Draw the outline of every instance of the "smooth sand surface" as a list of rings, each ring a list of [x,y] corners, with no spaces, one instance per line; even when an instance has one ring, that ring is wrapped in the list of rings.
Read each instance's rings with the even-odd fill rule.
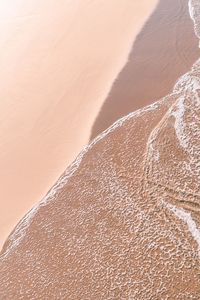
[[[106,0],[102,1],[76,0],[66,1],[48,0],[42,1],[8,0],[0,2],[0,46],[1,50],[0,67],[0,178],[0,244],[2,244],[8,234],[21,217],[45,194],[65,168],[88,141],[92,124],[115,78],[126,62],[133,40],[154,8],[157,0]]]
[[[177,79],[183,74],[188,71],[194,62],[198,59],[200,51],[198,47],[198,40],[194,33],[194,26],[189,14],[188,4],[188,0],[159,0],[157,7],[134,42],[129,58],[128,62],[116,80],[110,92],[108,97],[102,107],[93,127],[91,134],[91,140],[118,119],[123,116],[144,106],[152,103],[170,93]]]

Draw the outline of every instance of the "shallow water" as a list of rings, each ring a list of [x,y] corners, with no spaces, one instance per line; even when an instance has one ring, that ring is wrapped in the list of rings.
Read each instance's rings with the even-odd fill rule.
[[[156,10],[153,13],[134,43],[128,62],[116,80],[110,92],[108,97],[105,101],[95,122],[91,134],[91,139],[108,127],[115,121],[121,117],[129,113],[156,101],[171,92],[177,79],[189,70],[194,62],[198,59],[200,52],[198,48],[198,40],[194,33],[194,26],[189,14],[188,4],[188,0],[160,0]]]
[[[112,126],[97,137],[90,145],[86,147],[42,201],[24,217],[9,237],[3,248],[0,259],[0,296],[9,299],[27,298],[70,299],[181,299],[199,299],[200,291],[200,195],[199,190],[200,170],[200,64],[198,60],[189,72],[181,77],[170,94],[154,104],[130,114],[119,120]],[[196,9],[200,10],[200,2],[191,1]],[[197,36],[199,23],[194,14]]]
[[[115,78],[126,62],[134,38],[141,28],[144,22],[154,8],[157,0],[146,1],[117,0],[72,0],[66,1],[48,0],[44,1],[36,0],[0,0],[0,46],[1,50],[0,65],[0,198],[0,247],[13,228],[26,212],[45,195],[60,175],[87,143],[89,139],[91,127],[100,108]],[[135,14],[138,9],[140,13]]]

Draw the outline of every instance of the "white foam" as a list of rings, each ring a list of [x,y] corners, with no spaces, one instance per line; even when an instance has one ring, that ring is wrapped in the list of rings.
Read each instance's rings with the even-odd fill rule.
[[[199,40],[200,38],[200,33],[199,29],[200,23],[200,18],[199,14],[200,10],[200,1],[198,0],[189,0],[188,5],[189,9],[189,13],[192,20],[194,24],[194,30],[196,35]],[[200,42],[199,44],[199,49],[200,47]]]
[[[194,6],[192,4],[192,0],[189,0],[188,4],[189,10],[189,12],[190,16],[193,21],[194,22],[195,22],[194,13]]]
[[[176,110],[171,113],[175,118],[175,129],[177,137],[181,146],[185,149],[189,148],[188,147],[188,144],[185,133],[184,132],[184,120],[185,108],[184,104],[185,98],[183,97],[181,97],[178,101],[176,108]]]
[[[57,193],[62,189],[64,185],[66,185],[70,177],[74,176],[73,175],[79,167],[81,163],[83,158],[86,154],[97,142],[101,140],[115,129],[122,126],[125,122],[132,118],[136,118],[149,111],[157,109],[164,100],[159,101],[154,103],[148,106],[131,113],[123,117],[115,122],[114,124],[99,135],[88,145],[82,150],[75,160],[58,180],[56,183],[40,203],[35,205],[25,216],[18,224],[15,229],[13,233],[8,237],[9,244],[5,252],[0,256],[1,258],[6,257],[9,253],[15,249],[26,235],[26,231],[31,223],[33,218],[41,207],[47,205],[49,202],[54,200]]]
[[[26,230],[30,224],[33,218],[41,206],[45,206],[48,202],[54,199],[56,195],[68,181],[68,180],[76,171],[80,165],[83,158],[88,151],[90,149],[99,141],[114,130],[116,128],[122,126],[124,122],[132,118],[140,116],[144,113],[148,111],[156,109],[160,103],[165,101],[166,97],[161,100],[161,101],[132,113],[122,118],[116,122],[110,127],[93,140],[91,144],[85,147],[74,162],[66,171],[60,178],[57,182],[49,192],[46,197],[29,212],[27,214],[16,227],[14,232],[9,236],[9,240],[10,244],[7,249],[2,256],[6,255],[17,246],[26,234]],[[180,97],[178,105],[178,110],[173,112],[173,114],[176,118],[175,126],[177,134],[181,143],[183,147],[187,147],[187,142],[183,139],[184,133],[183,124],[184,110],[185,112],[184,103],[184,99]],[[199,38],[198,31],[198,11],[200,11],[200,0],[189,0],[188,4],[189,8],[190,15],[194,23],[196,36]],[[187,212],[181,211],[177,209],[178,216],[182,216],[182,219],[187,220],[188,227],[192,230],[200,245],[200,234],[198,229],[194,227],[196,225],[190,215],[190,219]],[[180,79],[175,87],[174,93],[177,93],[176,88],[178,84],[184,89],[188,78],[188,73]],[[156,159],[159,160],[159,151],[156,155]],[[154,150],[152,147],[152,151]]]
[[[197,226],[196,222],[193,219],[191,215],[191,213],[187,212],[183,209],[182,208],[178,208],[175,206],[171,204],[167,203],[163,201],[164,205],[171,211],[181,220],[186,224],[187,224],[188,229],[192,236],[196,242],[198,246],[198,250],[199,256],[200,258],[200,230]]]

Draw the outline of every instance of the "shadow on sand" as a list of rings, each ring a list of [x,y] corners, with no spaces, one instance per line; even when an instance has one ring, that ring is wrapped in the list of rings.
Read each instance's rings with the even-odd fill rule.
[[[188,0],[160,0],[155,10],[137,37],[130,54],[128,62],[117,78],[113,86],[98,115],[91,132],[91,140],[107,128],[114,122],[121,117],[148,104],[152,103],[170,93],[176,81],[180,76],[188,71],[192,65],[199,57],[198,41],[194,34],[193,23],[189,15]]]

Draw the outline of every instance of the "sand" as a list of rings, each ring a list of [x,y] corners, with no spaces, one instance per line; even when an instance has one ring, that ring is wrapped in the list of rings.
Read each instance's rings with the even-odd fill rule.
[[[180,78],[174,87],[173,92],[154,104],[132,113],[121,119],[100,135],[82,151],[74,162],[63,174],[43,200],[24,217],[6,241],[0,256],[0,299],[111,299],[115,300],[128,299],[148,300],[155,299],[189,299],[198,300],[200,292],[200,163],[200,58],[185,75]],[[200,40],[200,20],[198,12],[200,8],[199,0],[191,0],[191,5],[195,8],[191,11],[195,24],[196,34]]]
[[[0,258],[0,295],[2,299],[99,299],[109,299],[116,300],[127,299],[148,300],[157,299],[198,300],[200,293],[200,217],[199,168],[200,138],[196,126],[200,124],[200,116],[193,93],[194,85],[188,86],[195,74],[188,76],[186,85],[182,85],[169,97],[154,105],[132,114],[119,121],[112,127],[97,138],[77,159],[60,179],[43,201],[24,218],[4,245]],[[195,121],[191,127],[191,118]],[[190,146],[183,147],[188,142]],[[194,154],[193,149],[198,149]]]
[[[1,50],[0,69],[0,134],[1,138],[0,145],[0,244],[2,244],[8,234],[20,219],[49,189],[71,161],[88,141],[92,124],[115,78],[126,62],[133,41],[143,24],[155,7],[156,0],[142,0],[138,1],[126,0],[82,1],[78,0],[68,1],[58,1],[54,0],[42,1],[9,0],[0,2],[0,44]]]
[[[129,58],[128,62],[116,80],[106,100],[103,105],[92,129],[91,138],[92,139],[121,117],[129,113],[156,101],[171,92],[175,83],[179,77],[187,72],[198,58],[200,53],[198,46],[198,40],[194,33],[194,26],[189,14],[188,4],[188,0],[160,0],[156,8],[144,26],[134,42]]]

